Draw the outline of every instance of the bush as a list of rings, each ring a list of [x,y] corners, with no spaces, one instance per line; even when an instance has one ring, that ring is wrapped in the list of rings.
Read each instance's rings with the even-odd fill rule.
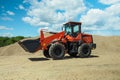
[[[1,47],[12,44],[20,40],[26,38],[22,36],[17,36],[15,37],[0,37],[0,47]]]

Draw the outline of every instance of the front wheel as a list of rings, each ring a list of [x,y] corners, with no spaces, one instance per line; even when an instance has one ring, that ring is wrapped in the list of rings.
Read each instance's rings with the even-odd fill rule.
[[[49,53],[52,58],[55,59],[60,59],[64,58],[65,53],[65,49],[63,45],[59,43],[55,43],[51,45],[49,49]]]
[[[46,58],[50,58],[49,51],[50,50],[43,50],[43,54]]]
[[[79,45],[78,52],[78,56],[80,57],[84,57],[82,58],[86,57],[89,57],[91,53],[91,49],[89,45],[85,43],[83,43],[80,47]]]

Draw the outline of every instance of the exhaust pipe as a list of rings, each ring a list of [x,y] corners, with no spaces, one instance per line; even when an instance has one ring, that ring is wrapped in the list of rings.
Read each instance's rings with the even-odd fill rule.
[[[31,39],[19,41],[18,44],[26,51],[32,53],[36,52],[37,50],[40,46],[40,38],[36,38],[38,39]]]

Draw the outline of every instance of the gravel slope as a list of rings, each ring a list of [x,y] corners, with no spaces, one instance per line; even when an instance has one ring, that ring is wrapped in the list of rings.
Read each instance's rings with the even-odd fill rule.
[[[95,36],[94,37],[94,42],[98,43],[97,44],[97,49],[95,49],[92,53],[91,57],[87,58],[70,58],[66,53],[65,59],[61,60],[57,60],[47,59],[42,55],[42,51],[39,51],[34,54],[31,54],[24,51],[17,43],[4,47],[0,48],[0,80],[120,80],[120,37],[115,36],[111,37]]]

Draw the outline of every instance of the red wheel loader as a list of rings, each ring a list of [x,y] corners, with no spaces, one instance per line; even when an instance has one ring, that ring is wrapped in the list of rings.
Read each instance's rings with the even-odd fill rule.
[[[53,35],[46,37],[44,37],[44,34],[42,29],[40,32],[40,38],[31,40],[26,40],[20,41],[18,42],[24,50],[29,52],[32,53],[33,53],[39,50],[43,50],[43,53],[46,58],[60,59],[64,58],[66,52],[67,53],[71,56],[74,57],[78,56],[81,57],[89,57],[91,53],[91,49],[92,50],[96,48],[96,44],[94,42],[93,44],[93,39],[92,35],[83,33],[81,31],[81,22],[68,22],[64,24],[63,25],[62,32],[57,33],[53,32],[49,32],[52,34],[53,34]]]

